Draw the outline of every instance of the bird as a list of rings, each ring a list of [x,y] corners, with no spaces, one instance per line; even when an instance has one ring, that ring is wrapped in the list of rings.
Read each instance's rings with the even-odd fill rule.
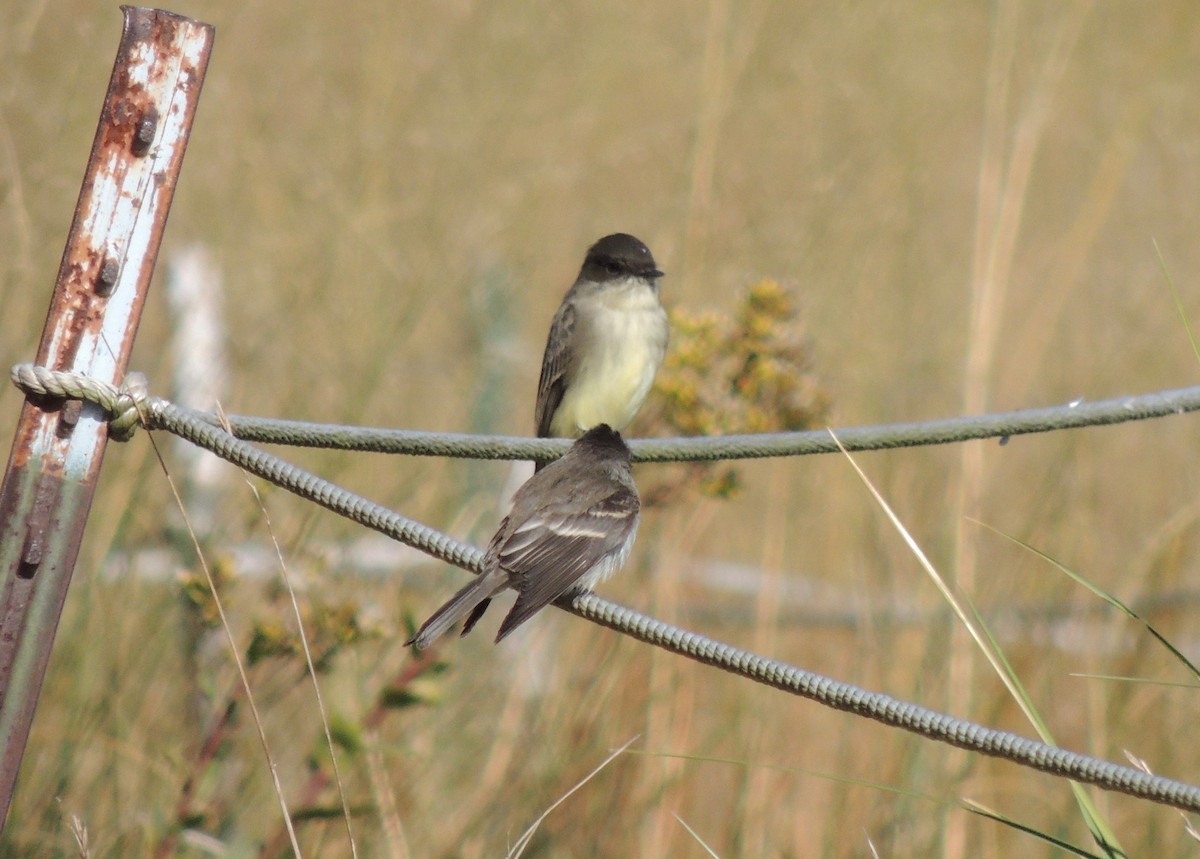
[[[586,431],[563,456],[536,473],[515,492],[511,511],[501,522],[486,551],[482,573],[464,587],[432,615],[406,643],[422,651],[465,616],[461,635],[467,635],[483,614],[492,598],[507,588],[517,591],[517,600],[501,624],[495,639],[497,643],[546,605],[569,593],[590,591],[624,565],[634,543],[640,516],[640,499],[632,474],[630,450],[616,430],[602,423]]]
[[[575,438],[602,422],[619,432],[630,424],[646,397],[664,357],[669,337],[669,320],[660,300],[658,279],[663,276],[646,244],[630,234],[617,233],[601,238],[589,248],[577,278],[566,293],[552,321],[544,352],[535,406],[536,436]]]

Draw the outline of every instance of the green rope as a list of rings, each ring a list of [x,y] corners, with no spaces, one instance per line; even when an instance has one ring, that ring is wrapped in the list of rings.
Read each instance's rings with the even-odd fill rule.
[[[988,415],[876,426],[837,429],[838,438],[849,452],[951,443],[989,438],[1007,439],[1019,435],[1114,424],[1200,411],[1200,385],[1161,392]],[[397,430],[232,415],[225,417],[235,437],[258,443],[367,452],[496,460],[527,459],[545,461],[562,455],[570,446],[570,440]],[[811,431],[665,439],[628,439],[636,462],[706,461],[790,456],[837,452],[838,448],[828,431]],[[15,385],[28,393],[95,401],[111,413],[126,414],[129,407],[128,396],[120,405],[114,400],[122,391],[84,376],[52,371],[29,364],[17,364],[11,373]],[[210,413],[194,412],[198,418],[219,427],[223,420]],[[130,374],[130,379],[141,378],[141,374]]]
[[[654,646],[774,688],[957,747],[1003,759],[1050,774],[1194,812],[1200,799],[1200,787],[1153,775],[1137,769],[1076,753],[1016,734],[987,727],[777,661],[643,615],[588,593],[575,599],[568,609],[577,615]]]
[[[954,746],[1003,759],[1050,774],[1200,814],[1199,787],[984,726],[854,686],[762,656],[646,616],[591,594],[559,601],[558,607],[630,637],[768,686]],[[87,399],[126,419],[132,413],[146,429],[162,428],[207,449],[243,469],[370,528],[452,564],[479,573],[482,561],[481,551],[358,496],[236,438],[213,424],[213,417],[149,396],[141,379],[120,387],[79,376],[19,364],[13,371],[13,381],[28,395]],[[1154,396],[1122,400],[1144,410]],[[1200,397],[1200,389],[1190,389],[1193,396]]]
[[[1200,410],[1200,386],[1148,394],[980,416],[837,430],[838,438],[850,452],[959,442],[989,438],[1006,440],[1012,436],[1144,420]],[[234,435],[247,441],[294,446],[417,455],[500,460],[523,459],[545,461],[562,455],[570,447],[570,440],[443,433],[347,426],[234,415],[227,417]],[[635,462],[706,461],[789,456],[837,452],[838,448],[827,430],[795,432],[664,439],[629,439]]]

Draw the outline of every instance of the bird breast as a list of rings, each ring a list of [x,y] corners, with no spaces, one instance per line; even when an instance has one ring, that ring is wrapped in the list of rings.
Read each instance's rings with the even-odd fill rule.
[[[582,299],[592,305],[587,312],[580,312],[577,317],[579,343],[576,353],[578,360],[559,411],[569,416],[576,427],[575,435],[600,423],[607,423],[619,431],[628,426],[648,393],[665,352],[668,333],[667,318],[654,289],[643,280],[630,277],[626,282]]]

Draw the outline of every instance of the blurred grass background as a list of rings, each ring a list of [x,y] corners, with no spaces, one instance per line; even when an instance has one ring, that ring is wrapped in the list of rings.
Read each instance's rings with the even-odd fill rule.
[[[171,8],[217,25],[217,42],[166,236],[163,259],[198,242],[210,249],[226,281],[232,378],[222,404],[231,412],[400,427],[528,433],[546,325],[590,242],[617,229],[643,237],[667,273],[662,294],[669,307],[730,311],[752,283],[769,276],[797,288],[836,427],[1035,406],[1192,384],[1197,368],[1152,243],[1157,241],[1193,320],[1198,318],[1200,159],[1200,21],[1191,2],[728,4],[454,3],[180,2]],[[365,637],[339,649],[322,681],[332,711],[359,736],[342,769],[363,856],[495,856],[572,784],[630,736],[648,756],[622,756],[547,819],[528,856],[703,856],[676,814],[722,856],[961,856],[1060,855],[1026,836],[913,797],[820,778],[814,771],[982,802],[1047,833],[1086,845],[1089,839],[1064,782],[958,753],[677,660],[550,612],[522,638],[493,649],[487,630],[443,650],[449,672],[420,677],[420,703],[369,722],[381,689],[405,669],[404,626],[458,586],[462,575],[433,564],[380,580],[341,570],[319,548],[362,534],[337,518],[264,487],[265,507],[309,603],[350,609]],[[961,574],[1062,744],[1115,760],[1127,748],[1167,775],[1199,779],[1192,690],[1071,677],[1073,672],[1185,679],[1138,630],[1031,555],[963,520],[970,514],[1045,551],[1146,612],[1185,651],[1195,654],[1197,521],[1193,417],[982,444],[862,455],[861,462],[942,571]],[[197,769],[198,747],[236,691],[226,646],[201,636],[177,585],[119,569],[113,558],[173,539],[181,523],[145,437],[110,450],[2,846],[5,856],[78,856],[69,821],[79,817],[94,856],[152,855],[177,826],[180,795],[194,776],[189,824],[244,856],[280,831],[266,763],[243,710],[208,768]],[[1030,731],[1000,685],[959,647],[939,599],[843,460],[828,456],[744,465],[745,493],[729,503],[699,498],[648,514],[632,564],[603,595],[817,671],[1028,735]],[[114,3],[8,3],[0,46],[0,364],[32,358],[120,32]],[[507,466],[291,451],[292,459],[401,512],[463,537],[486,538]],[[252,674],[289,801],[301,804],[321,758],[316,707],[294,661],[262,659]],[[1175,812],[1118,796],[1097,796],[1130,855],[1183,856],[1196,850]],[[260,506],[234,475],[205,544],[237,576],[229,547],[269,540]],[[165,395],[174,359],[165,302],[155,286],[132,362]],[[236,581],[229,594],[243,647],[255,623],[291,623],[283,602],[259,581]],[[349,855],[337,817],[301,826],[307,856]],[[756,571],[752,588],[739,592],[687,574],[704,561]],[[783,599],[789,587],[834,595],[809,610]],[[20,395],[3,388],[0,415],[15,422]],[[177,855],[211,855],[192,835],[172,846]],[[185,547],[174,562],[184,575],[195,573]],[[336,805],[327,784],[308,803]],[[991,299],[972,290],[990,272]]]

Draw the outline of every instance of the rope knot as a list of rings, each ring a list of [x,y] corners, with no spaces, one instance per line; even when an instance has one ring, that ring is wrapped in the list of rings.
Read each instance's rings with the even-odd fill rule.
[[[114,406],[110,411],[109,438],[122,443],[131,439],[139,425],[146,425],[149,412],[149,390],[147,377],[141,372],[132,372],[127,374],[118,391]]]
[[[11,378],[15,386],[27,395],[80,400],[97,404],[110,416],[109,438],[115,441],[129,441],[139,425],[149,425],[151,399],[145,374],[135,372],[127,374],[123,383],[119,387],[83,374],[65,371],[56,371],[30,363],[21,363],[12,367]]]

